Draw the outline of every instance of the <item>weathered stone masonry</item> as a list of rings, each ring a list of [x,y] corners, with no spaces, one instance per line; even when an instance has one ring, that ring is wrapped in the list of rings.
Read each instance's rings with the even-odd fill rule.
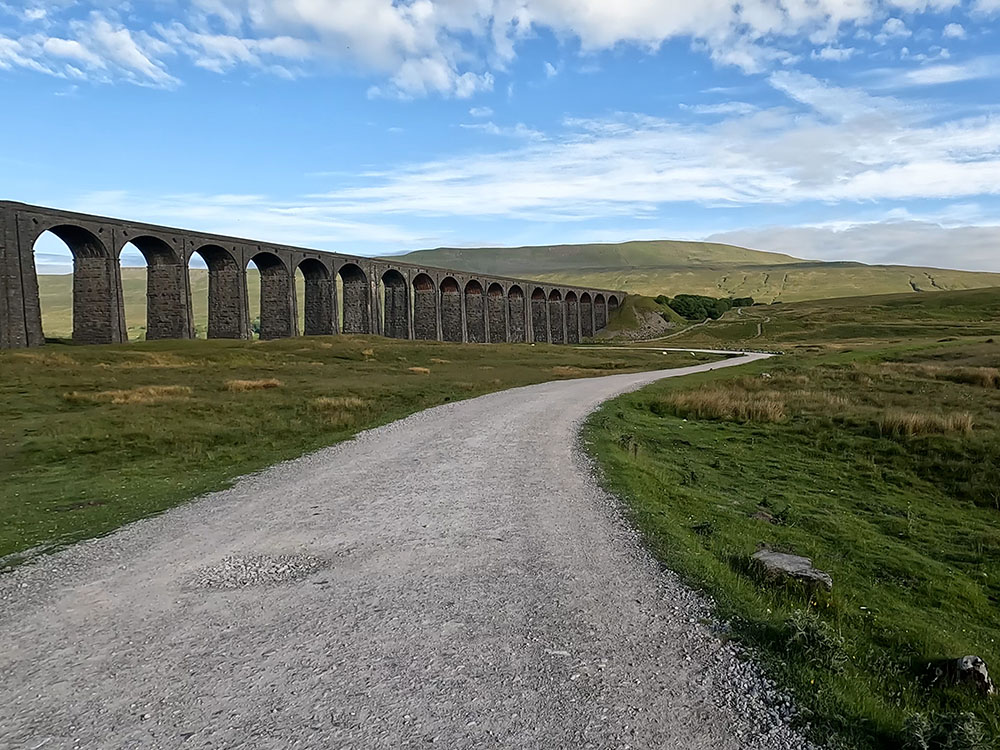
[[[606,326],[608,312],[624,300],[624,293],[563,286],[372,259],[81,214],[11,202],[0,202],[0,349],[44,344],[34,253],[35,241],[47,230],[64,240],[73,255],[73,339],[81,343],[123,343],[127,340],[119,256],[127,243],[138,249],[147,262],[147,339],[193,338],[194,330],[188,269],[193,256],[199,255],[208,267],[208,338],[250,338],[246,267],[253,261],[261,276],[260,338],[347,333],[374,333],[397,338],[471,342],[577,342]],[[306,278],[304,299],[297,299],[294,280],[297,269]],[[304,310],[304,331],[298,331],[298,306]]]

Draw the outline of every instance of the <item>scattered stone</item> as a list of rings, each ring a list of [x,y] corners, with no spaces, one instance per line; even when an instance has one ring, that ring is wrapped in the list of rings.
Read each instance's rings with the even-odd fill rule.
[[[767,511],[763,509],[758,509],[758,511],[751,515],[751,519],[758,520],[771,524],[777,524],[775,517]]]
[[[932,683],[942,682],[947,684],[968,685],[974,687],[981,695],[988,696],[995,694],[995,687],[989,675],[987,665],[981,657],[974,655],[967,655],[958,659],[935,662],[930,665],[933,674]]]
[[[814,568],[810,559],[805,557],[763,549],[753,554],[751,558],[768,578],[798,580],[810,585],[820,585],[831,591],[834,584],[832,578],[828,573]]]
[[[292,555],[270,556],[258,555],[254,556],[231,556],[224,559],[218,564],[206,567],[198,571],[189,582],[191,586],[198,588],[235,589],[261,585],[273,585],[301,580],[323,568],[328,566],[329,562],[321,558],[305,555]]]

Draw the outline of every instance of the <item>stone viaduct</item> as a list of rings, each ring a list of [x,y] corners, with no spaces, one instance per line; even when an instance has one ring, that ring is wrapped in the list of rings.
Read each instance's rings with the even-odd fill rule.
[[[454,271],[383,259],[372,259],[87,215],[11,202],[0,202],[0,348],[34,347],[44,343],[34,252],[35,241],[47,230],[64,241],[73,254],[73,341],[90,345],[127,342],[120,265],[121,250],[130,242],[144,256],[147,266],[147,339],[182,339],[194,337],[188,268],[192,257],[198,254],[208,267],[208,338],[250,339],[246,270],[252,261],[260,271],[260,338],[269,339],[298,336],[298,304],[304,305],[304,335],[328,335],[337,333],[378,334],[393,338],[467,342],[523,342],[576,343],[605,327],[609,314],[624,298],[623,292],[547,284],[528,280]],[[304,300],[297,300],[295,274],[301,269],[305,282]]]

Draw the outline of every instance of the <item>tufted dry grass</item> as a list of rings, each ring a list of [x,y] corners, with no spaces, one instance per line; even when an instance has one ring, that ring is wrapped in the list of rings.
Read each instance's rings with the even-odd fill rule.
[[[974,426],[974,421],[969,414],[940,415],[923,413],[899,411],[892,411],[879,418],[877,422],[880,434],[898,437],[912,437],[936,434],[957,434],[968,435],[972,433]]]
[[[234,392],[240,392],[278,388],[283,385],[282,381],[274,378],[268,379],[242,380],[238,379],[228,380],[225,383],[225,389]]]
[[[655,413],[672,413],[683,418],[712,419],[739,422],[758,422],[773,423],[785,421],[786,415],[785,403],[773,393],[754,393],[735,388],[718,387],[707,389],[677,393],[658,400],[652,407]]]
[[[74,391],[63,394],[64,399],[72,403],[105,403],[138,405],[159,403],[189,398],[192,392],[192,387],[177,385],[157,385],[153,386],[144,386],[131,389],[98,391],[90,393]]]

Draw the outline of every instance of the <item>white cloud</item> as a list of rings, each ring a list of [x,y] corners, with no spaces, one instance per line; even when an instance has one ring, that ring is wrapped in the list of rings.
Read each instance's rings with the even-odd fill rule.
[[[102,58],[77,41],[57,38],[47,38],[42,46],[44,52],[55,57],[72,59],[96,68],[106,68],[106,64]]]
[[[857,54],[857,50],[851,46],[847,48],[827,46],[823,48],[815,50],[811,53],[811,58],[816,59],[839,62],[847,60]]]
[[[730,115],[743,116],[751,114],[759,110],[755,105],[746,102],[734,101],[712,104],[698,105],[691,105],[683,103],[679,105],[680,109],[702,115]]]
[[[1000,55],[991,55],[977,58],[960,63],[947,63],[922,66],[904,70],[880,70],[871,72],[880,80],[880,84],[886,88],[898,88],[946,84],[964,81],[1000,77]]]
[[[547,78],[552,78],[558,75],[558,69],[550,62],[546,61],[544,64],[545,72]]]
[[[528,139],[544,139],[544,134],[537,130],[530,128],[523,123],[518,123],[512,127],[501,127],[491,121],[486,123],[459,124],[464,129],[481,131],[491,135]]]
[[[100,215],[125,216],[148,222],[284,244],[292,244],[351,253],[369,251],[373,254],[405,247],[412,248],[419,245],[424,238],[414,232],[401,229],[384,220],[372,223],[348,219],[333,212],[329,206],[308,201],[281,201],[263,195],[205,194],[180,194],[151,198],[122,191],[102,191],[84,195],[66,208]]]
[[[176,0],[158,0],[167,7],[177,6],[170,24],[128,29],[117,18],[107,0],[76,0],[45,7],[46,15],[34,14],[40,23],[58,26],[50,36],[78,44],[104,61],[103,79],[123,78],[148,85],[172,86],[177,83],[163,61],[178,55],[188,56],[200,67],[223,74],[243,66],[289,77],[327,70],[356,70],[382,79],[370,89],[373,96],[411,97],[433,95],[464,98],[492,88],[496,72],[505,70],[516,57],[519,44],[543,30],[562,38],[577,40],[584,55],[628,44],[652,52],[668,40],[686,39],[720,65],[755,73],[795,63],[802,38],[817,46],[816,59],[841,60],[854,53],[836,43],[842,35],[885,19],[885,4],[879,0],[707,0],[696,3],[666,3],[647,0],[383,0],[197,0],[185,5]],[[41,45],[29,64],[11,62],[9,53],[5,62],[63,75],[65,62]],[[955,4],[954,0],[888,0],[892,6],[911,13],[945,10]],[[893,17],[884,22],[879,38],[886,40],[911,34],[901,19]],[[64,19],[66,6],[78,16],[81,9],[97,9],[83,27]],[[83,69],[96,72],[102,68],[90,59]],[[550,77],[558,69],[549,62],[545,70]],[[978,0],[985,7],[1000,0]]]
[[[623,114],[608,119],[567,121],[564,131],[515,149],[485,154],[469,153],[365,175],[362,183],[318,196],[344,215],[395,214],[418,216],[501,216],[537,220],[576,220],[597,215],[649,217],[665,204],[736,205],[793,205],[805,202],[859,202],[892,199],[947,199],[1000,194],[1000,117],[988,116],[940,121],[940,112],[907,108],[892,99],[871,97],[863,92],[831,86],[806,75],[780,72],[770,76],[772,85],[789,96],[788,104],[713,123],[682,123],[648,116]]]
[[[961,0],[890,0],[890,4],[907,12],[914,13],[921,13],[927,11],[935,11],[940,12],[949,10],[960,5]]]
[[[481,118],[489,117],[493,115],[493,110],[489,107],[474,107],[470,108],[469,112],[470,116],[474,117]]]
[[[942,32],[943,37],[951,39],[962,39],[966,38],[966,30],[961,24],[955,23],[949,23],[944,28]]]
[[[913,35],[901,19],[893,17],[888,19],[884,24],[879,34],[874,36],[874,40],[880,44],[886,44],[889,40],[894,39],[907,38]]]

